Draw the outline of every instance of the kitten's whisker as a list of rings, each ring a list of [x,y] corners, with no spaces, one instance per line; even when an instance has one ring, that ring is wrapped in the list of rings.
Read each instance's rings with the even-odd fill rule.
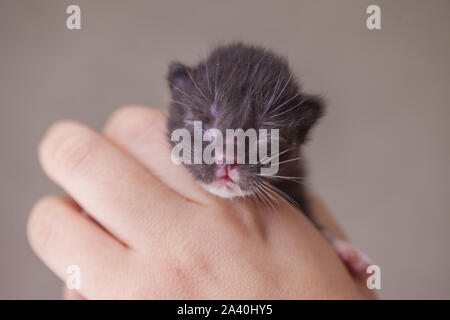
[[[295,157],[297,158],[290,159],[283,161],[282,161],[278,163],[272,164],[273,165],[278,165],[294,161],[302,159],[302,157]]]
[[[207,81],[208,86],[210,94],[213,95],[211,87],[209,78],[208,65],[208,61],[209,60],[205,59],[205,69]]]
[[[270,178],[270,177],[283,179],[290,180],[298,180],[303,181],[304,179],[300,177],[290,176],[271,175],[269,174],[254,174],[258,176],[266,177]]]
[[[172,102],[188,107],[191,107],[191,105],[185,103],[177,100],[171,99],[171,103]]]
[[[286,83],[283,88],[280,92],[276,99],[272,102],[272,106],[275,103],[284,91],[291,80],[292,78],[292,73],[290,73],[289,76],[288,81],[287,79]]]
[[[255,174],[258,176],[263,177],[274,180],[283,180],[300,184],[300,185],[304,185],[306,183],[300,178],[296,177],[292,177],[276,176],[267,175]]]
[[[286,123],[280,120],[276,120],[274,121],[263,121],[262,124],[266,126],[278,127],[282,127],[286,125]]]
[[[282,196],[290,203],[296,208],[299,210],[300,210],[300,206],[299,205],[295,200],[280,189],[270,184],[263,181],[263,182],[266,186],[270,188],[281,195]]]
[[[310,97],[308,97],[304,99],[297,104],[287,110],[284,111],[278,114],[276,114],[270,117],[270,118],[277,117],[286,113],[298,107],[299,106],[300,106],[304,103],[310,99]]]
[[[217,85],[218,79],[217,80],[218,74],[219,62],[219,58],[217,55],[215,71],[214,89],[214,104],[218,103],[217,102],[218,94],[218,89]]]
[[[187,67],[186,70],[188,74],[189,77],[193,83],[197,90],[204,98],[206,102],[208,102],[208,98],[206,96],[199,87],[196,82],[193,78],[190,71],[189,71]]]
[[[187,98],[192,105],[195,105],[193,101],[193,97],[190,95],[189,95],[182,90],[172,83],[170,83],[171,86],[178,91],[187,97]]]
[[[274,191],[268,188],[264,184],[260,183],[257,183],[260,187],[264,189],[269,197],[274,201],[276,202],[279,200],[273,196],[272,193]]]
[[[270,112],[271,113],[275,112],[276,111],[281,107],[288,103],[297,97],[302,93],[300,92],[299,92],[281,104],[279,105]]]
[[[267,55],[267,52],[265,52],[263,56],[260,59],[256,65],[256,66],[253,71],[252,76],[255,77],[260,65]]]
[[[289,148],[272,156],[268,159],[266,158],[269,156],[267,156],[263,159],[258,162],[257,163],[257,164],[261,164],[262,162],[266,162],[271,160],[276,157],[281,155],[293,149],[295,147],[290,147],[292,148]]]
[[[264,200],[262,198],[260,193],[256,187],[252,188],[254,193],[256,196],[258,198],[265,204]],[[259,208],[259,204],[258,202],[258,206]]]
[[[277,81],[272,94],[268,102],[263,111],[262,115],[263,117],[269,108],[270,108],[274,101],[273,100],[278,89],[278,87],[280,83],[281,69],[278,75]]]
[[[275,208],[274,206],[271,202],[267,197],[263,191],[262,191],[261,187],[257,187],[259,186],[257,185],[256,189],[255,189],[258,194],[260,194],[262,199],[264,199],[264,202],[270,206],[275,212]]]

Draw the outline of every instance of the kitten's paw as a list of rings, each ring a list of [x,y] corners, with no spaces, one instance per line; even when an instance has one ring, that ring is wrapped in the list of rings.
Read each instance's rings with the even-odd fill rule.
[[[346,241],[337,238],[327,231],[323,231],[326,237],[341,259],[351,273],[355,275],[365,274],[368,266],[372,265],[371,259],[366,255],[353,246],[352,244]]]

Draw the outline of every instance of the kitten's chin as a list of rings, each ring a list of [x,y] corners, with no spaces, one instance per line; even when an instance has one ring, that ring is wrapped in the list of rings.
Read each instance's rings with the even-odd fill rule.
[[[252,194],[250,193],[252,192],[242,190],[237,184],[233,183],[225,183],[221,181],[216,180],[209,184],[200,183],[202,187],[206,189],[209,192],[215,195],[223,198],[227,198],[229,199],[237,197],[244,197]]]

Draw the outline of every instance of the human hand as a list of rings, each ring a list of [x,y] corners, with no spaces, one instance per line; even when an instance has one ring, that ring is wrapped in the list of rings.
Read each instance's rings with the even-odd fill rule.
[[[49,196],[40,200],[33,208],[28,225],[29,240],[36,253],[61,279],[65,279],[67,265],[76,265],[80,267],[82,279],[80,293],[88,299],[119,298],[176,298],[303,299],[328,299],[363,298],[356,284],[325,239],[304,217],[282,200],[276,202],[276,212],[270,208],[263,209],[246,200],[232,201],[217,198],[202,190],[183,167],[174,165],[170,160],[170,151],[165,134],[165,116],[159,111],[137,107],[118,110],[107,123],[103,137],[83,125],[72,122],[59,122],[49,129],[39,148],[39,156],[42,166],[49,177],[66,190],[77,203],[60,196]],[[91,215],[93,219],[83,216],[81,207]]]

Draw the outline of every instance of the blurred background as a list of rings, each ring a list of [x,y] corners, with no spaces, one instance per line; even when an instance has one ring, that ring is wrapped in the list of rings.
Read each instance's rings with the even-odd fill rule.
[[[63,118],[75,119],[100,130],[109,114],[121,105],[137,103],[165,109],[169,103],[165,75],[169,61],[175,59],[190,63],[198,61],[215,45],[232,40],[240,40],[268,47],[288,57],[292,67],[307,91],[325,96],[328,102],[328,113],[315,131],[307,149],[311,185],[323,198],[356,245],[369,254],[381,268],[381,298],[450,298],[450,125],[450,60],[450,1],[312,0],[308,1],[216,0],[93,1],[29,0],[0,0],[0,298],[60,298],[61,282],[34,256],[27,242],[25,228],[30,208],[41,195],[59,190],[43,174],[37,162],[36,148],[43,133],[53,121]],[[66,9],[71,3],[81,6],[81,30],[68,30]],[[381,7],[381,30],[368,30],[366,9],[372,3]]]

